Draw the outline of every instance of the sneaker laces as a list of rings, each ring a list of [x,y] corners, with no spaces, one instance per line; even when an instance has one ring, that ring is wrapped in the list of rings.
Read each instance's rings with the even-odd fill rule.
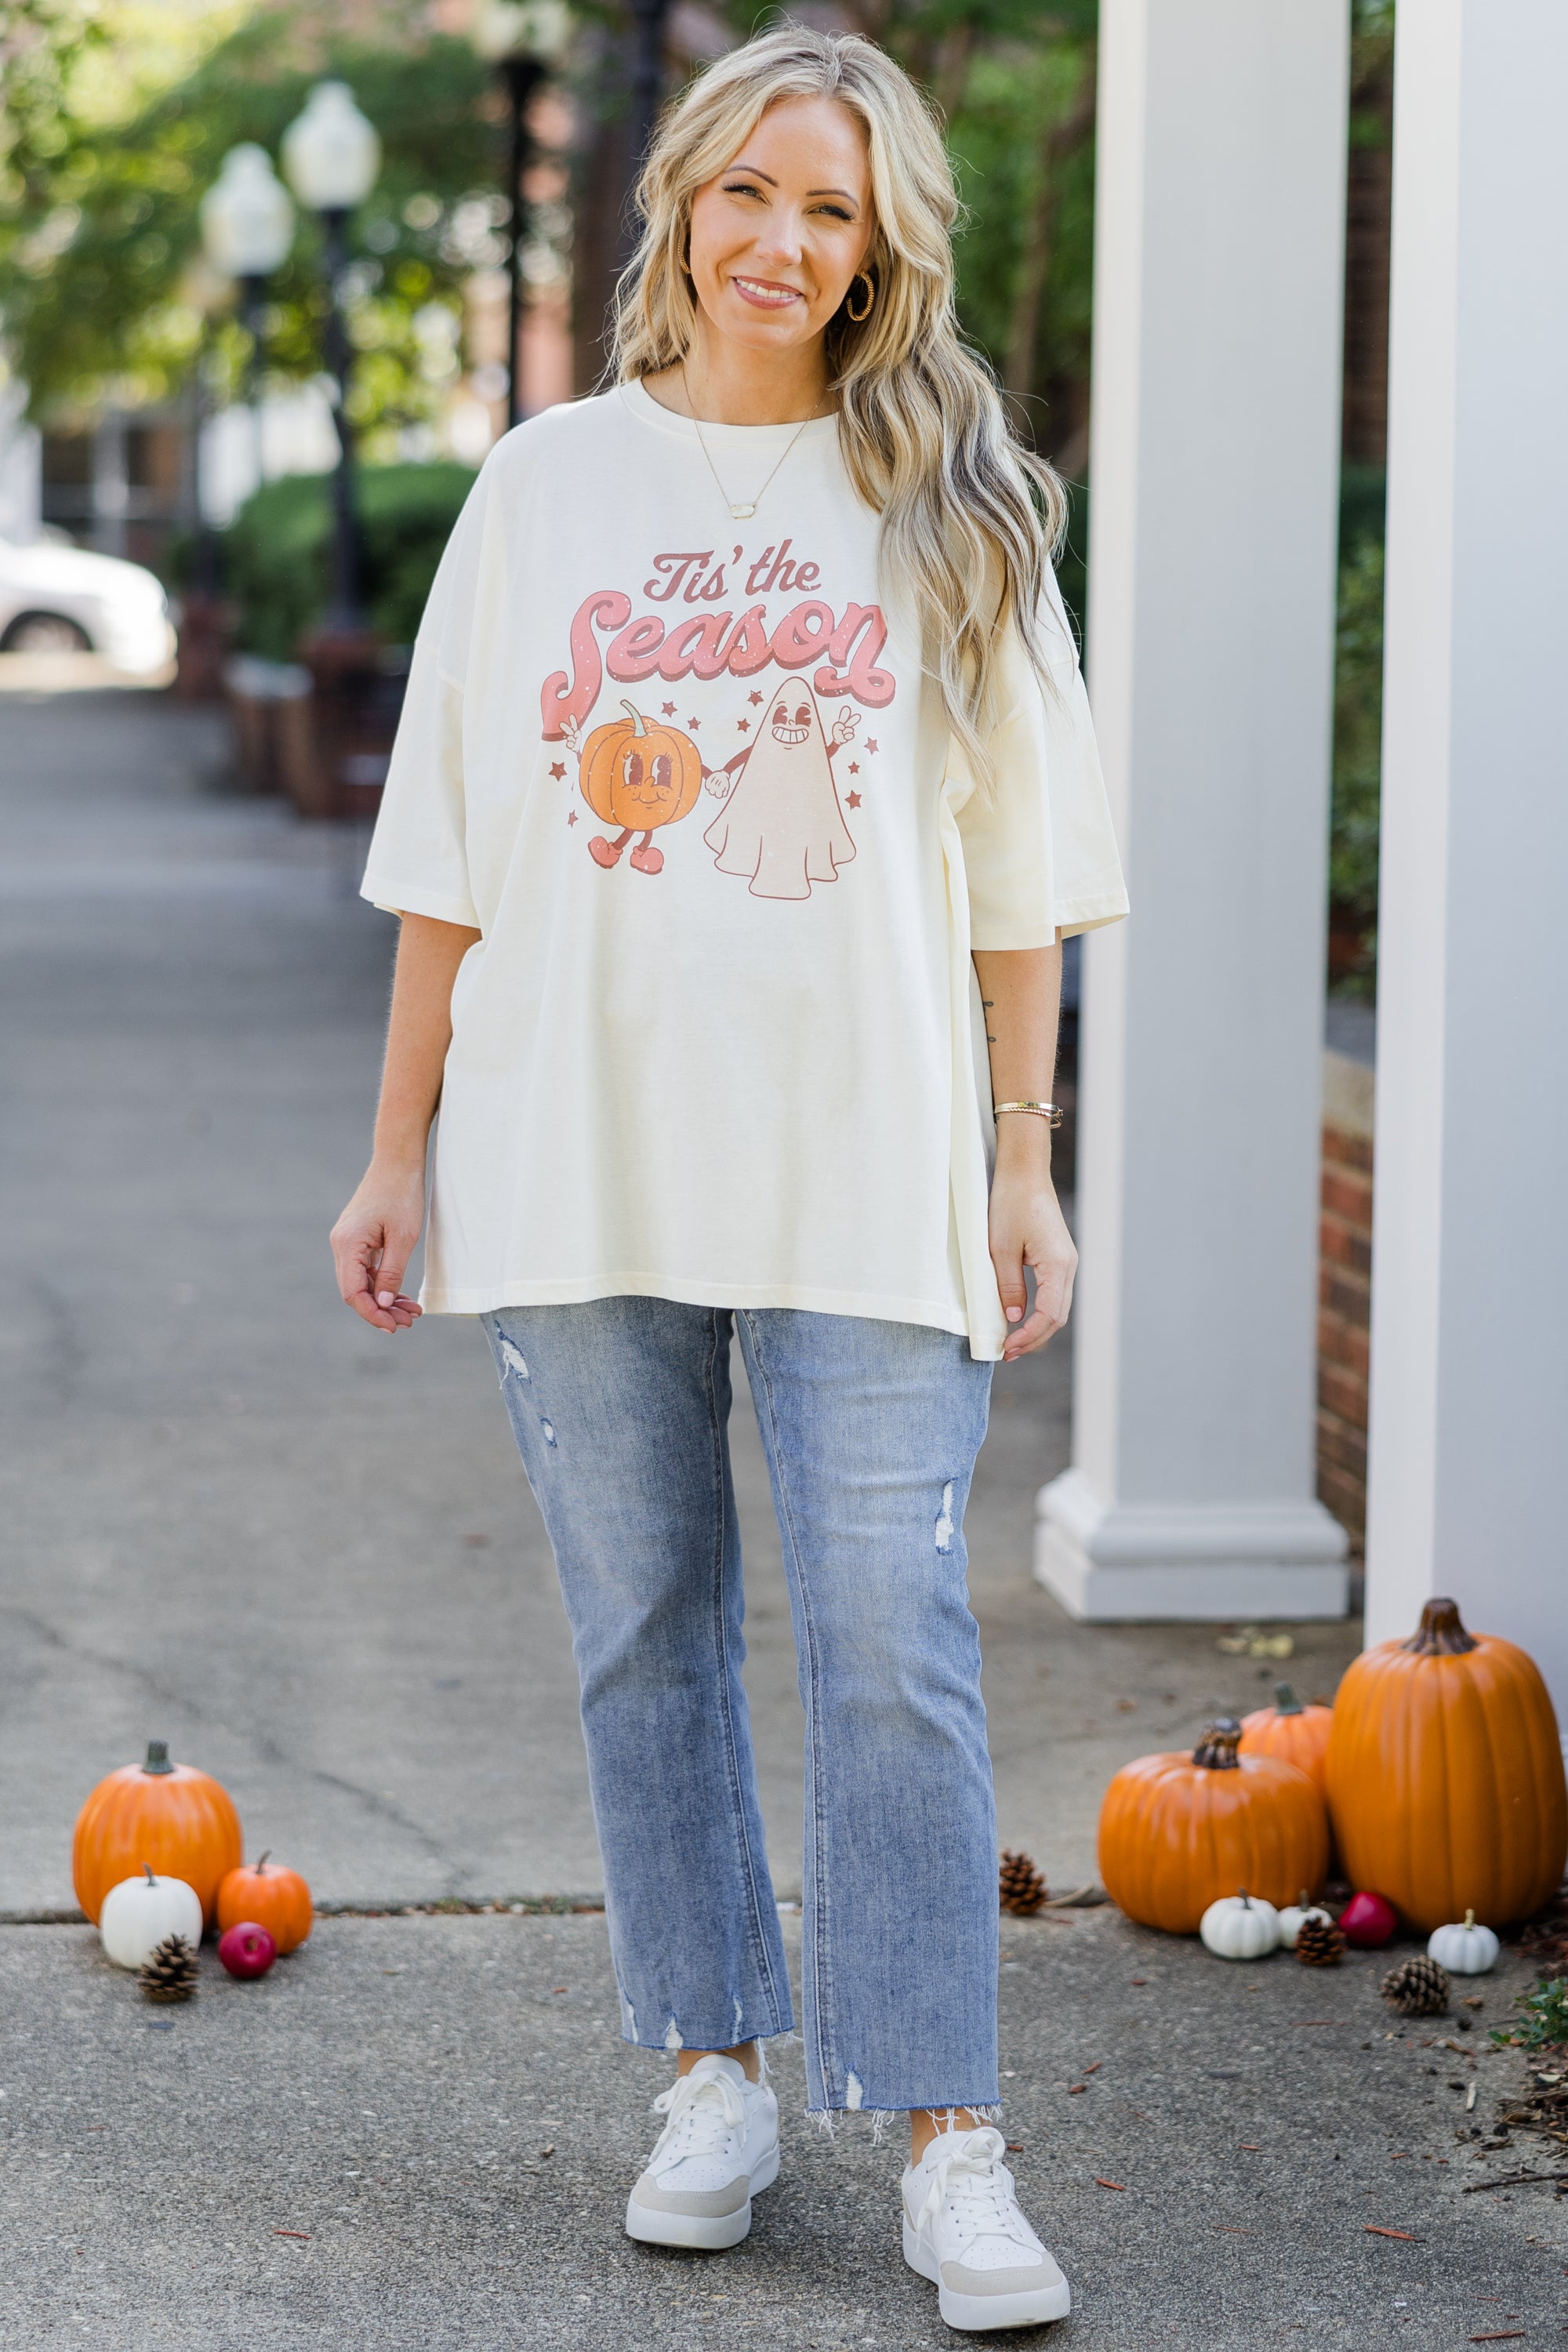
[[[949,2149],[930,2170],[929,2185],[916,2221],[917,2229],[937,2220],[951,2199],[956,2210],[952,2217],[965,2245],[979,2237],[998,2237],[1028,2245],[1029,2229],[1016,2203],[1010,2173],[1000,2161],[1005,2144],[1000,2133],[986,2126],[963,2134],[942,2134]]]
[[[655,2112],[668,2118],[648,2160],[648,2170],[670,2168],[685,2158],[721,2155],[730,2133],[744,2128],[745,2112],[742,2094],[728,2075],[717,2070],[708,2073],[701,2064],[679,2079],[652,2103]]]

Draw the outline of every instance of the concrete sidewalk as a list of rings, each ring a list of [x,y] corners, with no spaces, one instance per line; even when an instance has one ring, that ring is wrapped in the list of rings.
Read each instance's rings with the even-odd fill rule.
[[[658,2126],[648,2107],[670,2062],[619,2047],[603,1918],[402,1917],[321,1921],[310,1944],[255,1985],[232,1984],[207,1952],[197,2000],[177,2011],[151,2009],[82,1927],[0,1929],[0,2221],[6,2254],[0,2347],[185,2352],[228,2341],[262,2352],[657,2352],[696,2346],[910,2352],[952,2344],[931,2288],[902,2263],[895,2203],[906,2138],[898,2120],[876,2145],[869,2117],[843,2117],[831,2141],[805,2117],[799,2046],[773,2043],[785,2162],[743,2245],[719,2258],[647,2251],[623,2237],[624,2198]],[[1075,2315],[1055,2330],[988,2339],[1129,2352],[1249,2352],[1261,2342],[1320,2352],[1446,2352],[1493,2336],[1556,2344],[1568,2315],[1568,2203],[1546,2184],[1466,2194],[1475,2181],[1563,2168],[1550,2142],[1524,2139],[1484,2154],[1469,2127],[1489,2127],[1523,2080],[1522,2060],[1484,2045],[1521,1970],[1480,1981],[1484,2009],[1400,2028],[1375,1994],[1386,1956],[1360,1956],[1334,1973],[1306,1972],[1288,1955],[1237,1968],[1102,1911],[1005,1926],[1001,1975],[1005,2122],[1024,2201],[1070,2276]]]
[[[322,1897],[357,1903],[592,1893],[600,1887],[566,1635],[546,1544],[514,1454],[483,1339],[471,1321],[435,1318],[394,1342],[366,1330],[337,1301],[324,1238],[366,1155],[395,925],[354,897],[363,832],[299,824],[279,806],[226,793],[223,719],[142,695],[7,698],[0,754],[0,1248],[7,1310],[0,1324],[0,1422],[16,1436],[0,1470],[6,1559],[0,1591],[0,1914],[69,1906],[69,1829],[87,1789],[158,1736],[232,1789],[253,1850],[270,1845],[305,1871]],[[1206,1712],[1258,1703],[1277,1669],[1221,1655],[1212,1629],[1078,1627],[1029,1580],[1033,1494],[1067,1460],[1069,1356],[1065,1347],[1001,1373],[968,1523],[1004,1841],[1028,1846],[1058,1886],[1093,1876],[1093,1823],[1104,1780],[1129,1754],[1192,1739]],[[742,1388],[733,1429],[749,1587],[750,1686],[778,1892],[798,1892],[801,1723],[783,1573],[760,1448]],[[1356,1643],[1352,1627],[1303,1629],[1291,1670],[1305,1690],[1330,1689]]]

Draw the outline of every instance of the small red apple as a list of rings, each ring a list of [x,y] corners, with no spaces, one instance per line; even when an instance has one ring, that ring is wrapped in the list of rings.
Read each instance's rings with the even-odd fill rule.
[[[1382,1895],[1369,1891],[1361,1891],[1354,1894],[1340,1916],[1338,1925],[1351,1945],[1365,1948],[1375,1948],[1386,1945],[1394,1935],[1397,1922],[1394,1907]]]
[[[217,1948],[219,1959],[230,1975],[240,1979],[255,1979],[269,1969],[277,1957],[277,1947],[274,1937],[266,1927],[253,1922],[241,1921],[228,1927],[219,1939]]]

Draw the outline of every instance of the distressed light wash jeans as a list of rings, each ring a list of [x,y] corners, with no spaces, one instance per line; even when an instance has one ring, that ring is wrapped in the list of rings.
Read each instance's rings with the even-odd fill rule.
[[[813,2110],[992,2105],[996,2100],[997,1854],[976,1625],[967,1604],[963,1516],[987,1419],[992,1366],[972,1360],[966,1339],[927,1327],[797,1310],[708,1308],[636,1296],[502,1310],[484,1317],[521,1458],[552,1542],[573,1637],[624,2038],[645,2047],[720,2049],[792,2030],[791,1990],[764,1849],[744,1688],[742,1561],[728,1442],[731,1339],[737,1324],[783,1539],[805,1719],[803,1979],[808,2104]]]

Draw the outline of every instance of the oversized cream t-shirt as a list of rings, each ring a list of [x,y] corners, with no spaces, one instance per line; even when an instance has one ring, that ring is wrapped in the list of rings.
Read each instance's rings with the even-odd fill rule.
[[[968,1334],[976,1359],[999,1356],[1005,1328],[986,1245],[990,1086],[970,950],[1037,948],[1123,914],[1127,905],[1081,683],[1065,623],[1047,615],[1058,690],[1047,696],[1011,637],[994,796],[975,793],[921,666],[909,616],[878,589],[878,519],[856,496],[839,457],[836,423],[700,430],[635,385],[547,412],[508,436],[489,457],[444,556],[422,626],[363,892],[378,905],[479,929],[458,975],[437,1139],[423,1305],[447,1314],[637,1293],[710,1306],[788,1307],[909,1321]]]

